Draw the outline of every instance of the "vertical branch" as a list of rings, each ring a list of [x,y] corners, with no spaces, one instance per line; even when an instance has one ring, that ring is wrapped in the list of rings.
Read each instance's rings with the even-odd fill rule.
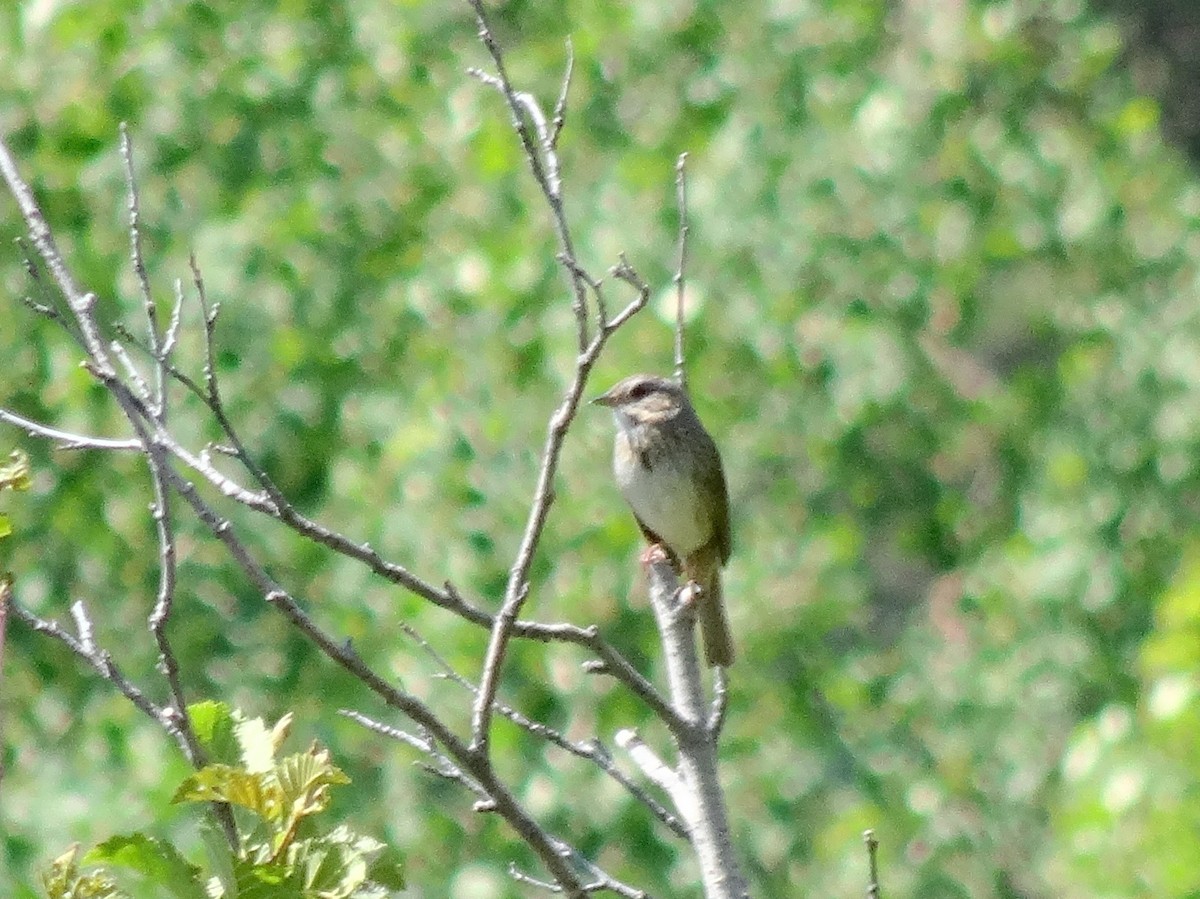
[[[528,576],[554,497],[553,484],[566,434],[579,406],[587,376],[606,338],[606,332],[601,332],[594,339],[587,352],[579,358],[574,379],[566,395],[551,418],[542,457],[542,463],[528,520],[506,588],[505,599],[493,625],[472,716],[472,749],[486,756],[488,751],[492,713],[502,666],[515,624],[530,589]]]
[[[663,555],[648,566],[651,603],[661,635],[672,703],[684,725],[672,730],[679,756],[678,773],[686,786],[687,806],[678,809],[685,816],[700,865],[706,899],[742,899],[749,896],[748,887],[737,860],[729,830],[728,815],[717,767],[717,733],[711,724],[693,631],[695,596],[681,595],[677,578],[668,560]]]
[[[3,698],[6,694],[3,689],[4,663],[4,655],[8,609],[11,594],[12,580],[10,574],[0,575],[0,735],[4,734],[4,717],[7,711]],[[3,759],[0,757],[0,782],[4,777]]]
[[[882,894],[878,879],[877,852],[879,844],[873,830],[869,829],[863,832],[863,838],[867,849],[869,866],[869,881],[866,893],[867,899],[882,899]]]
[[[551,149],[557,149],[558,139],[565,123],[568,95],[574,67],[574,57],[573,44],[569,37],[566,41],[567,63],[558,99],[555,106],[551,123],[550,140]]]
[[[162,338],[158,320],[156,305],[153,298],[144,259],[142,239],[139,194],[134,169],[132,144],[126,122],[120,122],[120,150],[124,165],[128,200],[131,263],[139,286],[147,323],[147,344],[155,363],[155,380],[154,405],[157,414],[165,414],[167,376],[162,348]]]
[[[688,153],[679,154],[676,165],[676,198],[679,218],[677,268],[673,279],[676,289],[675,373],[676,379],[686,391],[687,387],[684,340],[684,325],[686,290],[687,241],[689,230],[686,176],[685,167]]]
[[[481,0],[467,0],[475,14],[480,38],[495,63],[495,76],[472,68],[471,74],[502,93],[535,180],[549,206],[560,250],[559,257],[565,269],[572,289],[579,352],[572,383],[550,420],[538,478],[527,523],[508,581],[502,606],[494,621],[473,709],[471,749],[485,759],[488,755],[491,720],[502,667],[518,615],[530,592],[528,576],[553,499],[553,484],[566,434],[578,409],[587,377],[603,346],[619,322],[606,327],[601,309],[597,334],[589,339],[587,316],[587,290],[591,280],[578,261],[564,207],[557,144],[565,119],[567,98],[573,67],[573,50],[568,43],[568,61],[552,123],[548,123],[535,97],[513,89],[501,50],[491,30]],[[629,307],[634,311],[642,306],[637,301]]]
[[[159,652],[158,667],[166,680],[170,699],[163,711],[174,718],[181,737],[181,746],[190,764],[199,769],[206,761],[187,714],[187,704],[176,659],[166,631],[173,610],[177,581],[177,551],[166,472],[170,462],[162,442],[138,428],[143,452],[150,470],[154,499],[151,509],[159,546],[159,585],[155,604],[146,622]],[[147,344],[155,369],[154,392],[147,411],[158,431],[166,430],[168,416],[167,391],[169,354],[173,348],[179,327],[182,296],[180,291],[165,335],[161,328],[145,262],[141,228],[140,200],[133,160],[133,148],[126,122],[120,124],[120,151],[124,163],[129,215],[130,258],[139,287],[146,319]]]
[[[160,571],[158,596],[147,622],[159,652],[159,667],[167,681],[170,702],[160,708],[123,678],[108,653],[91,644],[91,623],[81,602],[72,607],[81,637],[74,645],[63,637],[64,632],[46,627],[46,623],[17,611],[18,616],[65,642],[78,654],[88,659],[104,678],[116,684],[130,700],[167,730],[193,768],[204,764],[203,754],[188,717],[178,666],[165,631],[171,613],[176,586],[176,548],[170,512],[168,481],[173,475],[166,445],[166,389],[168,361],[145,266],[140,235],[140,214],[129,137],[122,128],[122,149],[129,192],[131,259],[141,290],[157,380],[153,396],[120,343],[114,340],[106,350],[95,316],[95,295],[81,291],[57,248],[50,228],[28,184],[22,179],[7,145],[0,138],[0,170],[20,208],[34,245],[67,301],[85,354],[84,367],[107,389],[135,432],[138,448],[149,466],[155,497],[153,509],[159,544]],[[218,805],[213,807],[231,845],[237,845],[232,816]],[[112,361],[114,357],[123,367],[127,381],[122,379]],[[178,328],[173,316],[172,329]]]
[[[177,553],[166,470],[169,464],[161,444],[156,442],[146,448],[145,455],[151,471],[154,499],[151,509],[159,544],[159,586],[155,604],[148,618],[148,626],[159,652],[158,667],[166,680],[170,699],[164,711],[176,718],[183,741],[182,747],[189,763],[196,768],[203,766],[206,760],[187,713],[187,704],[180,676],[179,666],[165,629],[173,611],[177,580]]]
[[[481,0],[467,0],[475,14],[481,40],[491,56],[496,67],[496,76],[491,76],[476,69],[469,70],[473,75],[501,92],[509,109],[513,126],[519,137],[532,173],[550,208],[561,254],[569,261],[566,267],[573,298],[573,310],[576,320],[578,351],[583,352],[589,344],[587,321],[587,285],[580,275],[573,239],[566,216],[561,190],[557,145],[565,117],[567,95],[573,70],[573,48],[568,43],[568,60],[552,127],[548,127],[535,99],[514,89],[509,79],[501,50],[491,31]],[[526,122],[527,114],[534,123],[537,134],[536,142]]]

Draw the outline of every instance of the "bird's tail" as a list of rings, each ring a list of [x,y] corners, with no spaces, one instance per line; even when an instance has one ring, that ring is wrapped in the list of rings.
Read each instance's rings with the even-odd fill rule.
[[[707,661],[710,666],[729,667],[733,662],[735,657],[732,634],[725,611],[720,572],[720,563],[714,548],[704,547],[688,559],[685,574],[691,579],[696,581],[702,589],[697,611]]]
[[[700,598],[699,619],[707,662],[711,666],[729,667],[735,659],[732,634],[725,612],[721,588],[721,578],[718,570]]]

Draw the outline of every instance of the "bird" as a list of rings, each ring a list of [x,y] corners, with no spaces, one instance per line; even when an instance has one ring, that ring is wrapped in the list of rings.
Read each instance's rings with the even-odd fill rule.
[[[697,611],[708,665],[728,668],[734,660],[733,639],[724,606],[721,583],[721,569],[731,555],[732,545],[727,487],[719,450],[695,411],[685,388],[676,380],[648,374],[635,374],[623,379],[592,402],[612,409],[616,425],[613,458],[614,477],[646,540],[667,550],[677,570],[700,588]]]

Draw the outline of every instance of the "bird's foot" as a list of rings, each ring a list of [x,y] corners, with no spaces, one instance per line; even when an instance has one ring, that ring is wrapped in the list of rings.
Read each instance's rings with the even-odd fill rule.
[[[653,543],[646,548],[641,555],[640,560],[644,566],[648,566],[662,562],[670,562],[672,558],[668,550],[662,545],[657,543]]]

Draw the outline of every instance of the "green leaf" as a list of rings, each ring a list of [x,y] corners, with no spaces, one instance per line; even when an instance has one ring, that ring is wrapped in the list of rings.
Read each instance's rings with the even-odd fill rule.
[[[84,861],[90,863],[106,862],[132,870],[147,882],[166,890],[179,899],[204,899],[205,893],[200,880],[200,869],[183,858],[173,845],[139,833],[115,836],[98,845],[86,854]]]
[[[244,859],[235,862],[235,871],[237,887],[236,899],[296,899],[305,895],[302,876],[289,865],[280,863],[262,863]]]
[[[188,713],[194,732],[211,761],[226,764],[234,764],[240,760],[240,752],[234,733],[236,716],[228,704],[216,701],[202,701],[188,706]]]
[[[236,859],[222,829],[212,822],[211,818],[206,818],[200,829],[200,834],[212,874],[206,886],[206,890],[210,899],[219,899],[236,896],[237,884],[235,868]]]
[[[114,879],[104,869],[88,872],[80,872],[78,862],[79,844],[74,844],[64,853],[54,860],[42,876],[43,887],[49,899],[129,899],[129,894],[121,890]]]
[[[388,889],[403,889],[402,871],[397,863],[398,856],[391,854],[380,866],[378,857],[389,850],[384,844],[370,837],[358,835],[342,824],[326,835],[298,841],[288,850],[288,863],[303,872],[305,889],[308,894],[318,895],[325,899],[365,899],[369,897],[385,895]]]
[[[406,888],[406,882],[404,872],[404,859],[400,852],[392,846],[384,844],[379,854],[369,864],[368,873],[370,880],[389,890],[398,891]]]
[[[249,773],[241,769],[221,764],[207,766],[184,780],[172,798],[172,803],[187,802],[226,802],[249,810],[267,821],[276,821],[280,819],[283,807],[279,788],[270,775],[259,773]]]
[[[282,760],[277,767],[276,774],[283,800],[291,810],[293,816],[302,817],[318,813],[329,804],[329,786],[347,784],[351,781],[341,770],[332,765],[329,751],[314,743],[307,752],[291,755]]]

